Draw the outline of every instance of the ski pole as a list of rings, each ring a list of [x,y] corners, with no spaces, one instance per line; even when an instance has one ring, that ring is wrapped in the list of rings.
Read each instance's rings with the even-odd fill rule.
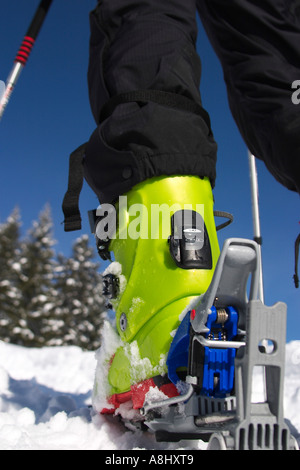
[[[33,18],[15,58],[14,65],[7,80],[5,92],[4,92],[0,102],[0,121],[5,109],[8,103],[21,73],[26,64],[36,39],[52,2],[52,0],[41,0]]]
[[[251,196],[252,202],[252,211],[254,234],[254,241],[258,242],[259,264],[259,295],[260,299],[264,304],[264,291],[263,284],[262,263],[262,259],[261,250],[262,240],[260,228],[259,205],[258,198],[259,200],[258,192],[258,188],[257,171],[255,158],[253,154],[248,150],[248,156],[250,171]]]

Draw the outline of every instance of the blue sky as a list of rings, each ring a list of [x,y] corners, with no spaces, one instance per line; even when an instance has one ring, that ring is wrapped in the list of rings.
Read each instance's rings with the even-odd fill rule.
[[[89,40],[89,12],[96,4],[96,0],[54,0],[29,60],[22,74],[0,124],[0,222],[4,221],[16,205],[20,207],[24,231],[30,226],[46,203],[51,204],[57,250],[69,255],[73,240],[84,233],[89,233],[87,211],[96,208],[98,203],[93,191],[85,184],[80,199],[80,204],[83,220],[82,232],[64,233],[61,223],[63,219],[61,208],[62,199],[67,186],[69,154],[78,146],[87,140],[95,127],[89,105],[87,85],[88,44]],[[230,114],[221,67],[200,24],[197,46],[202,62],[202,73],[201,92],[204,107],[209,111],[215,137],[219,145],[216,187],[214,191],[215,209],[231,212],[235,219],[233,224],[219,233],[220,246],[229,237],[253,238],[253,230],[247,149]],[[265,303],[271,305],[278,301],[286,302],[288,309],[287,340],[300,339],[300,289],[295,289],[292,278],[294,271],[294,242],[300,230],[299,196],[278,184],[259,160],[257,164],[259,185],[260,205]],[[0,80],[5,81],[12,67],[14,58],[40,0],[12,0],[8,1],[0,0]]]

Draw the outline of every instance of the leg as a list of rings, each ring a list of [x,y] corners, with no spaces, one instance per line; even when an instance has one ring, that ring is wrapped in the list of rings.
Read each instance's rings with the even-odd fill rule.
[[[202,106],[199,92],[200,62],[195,50],[196,31],[195,0],[170,0],[166,2],[159,0],[127,0],[124,8],[124,0],[101,0],[91,16],[91,43],[89,73],[89,85],[91,106],[98,127],[90,139],[85,156],[85,176],[101,202],[114,202],[121,195],[127,195],[127,207],[117,206],[119,223],[116,236],[110,243],[117,265],[111,264],[109,273],[119,276],[114,280],[120,288],[116,298],[111,300],[116,313],[117,332],[124,343],[116,350],[111,351],[111,357],[104,357],[104,362],[111,360],[107,376],[107,387],[104,394],[109,396],[110,410],[130,397],[137,408],[134,391],[137,383],[142,383],[142,390],[146,386],[144,381],[166,373],[166,358],[172,339],[171,332],[178,328],[180,314],[195,297],[206,290],[211,280],[219,252],[213,213],[212,186],[215,178],[216,144],[206,122],[199,114],[149,101],[142,105],[137,102],[119,104],[105,120],[99,122],[100,109],[110,98],[125,92],[149,89],[179,94]],[[174,212],[181,212],[186,203],[192,211],[202,212],[208,234],[204,236],[204,244],[209,254],[207,260],[200,247],[196,267],[176,265],[167,239],[171,232],[171,218]],[[129,234],[132,220],[131,208],[138,205],[143,208],[139,224],[152,232],[136,238]],[[165,219],[168,224],[167,236],[161,235],[159,222],[155,235],[152,213],[154,207],[170,210]],[[100,391],[103,382],[103,367],[100,361],[99,377],[96,373],[94,408],[99,411],[105,408]]]
[[[263,160],[275,178],[289,189],[300,192],[300,120],[299,107],[292,102],[292,82],[300,79],[300,0],[231,0],[227,2],[219,0],[199,0],[197,6],[203,24],[223,67],[231,110],[241,133],[250,151],[257,157]]]
[[[151,89],[177,93],[201,104],[199,89],[201,65],[195,50],[195,43],[197,31],[195,17],[195,0],[169,0],[165,2],[158,0],[128,0],[124,8],[124,0],[100,0],[96,9],[91,14],[91,31],[89,77],[90,102],[95,119],[98,125],[100,110],[109,98],[123,92],[141,89]],[[216,144],[203,119],[195,114],[149,102],[142,107],[137,103],[128,103],[117,106],[112,115],[99,126],[90,139],[85,160],[85,177],[98,196],[101,202],[110,202],[139,182],[155,176],[176,174],[187,175],[207,176],[214,186],[216,155]]]

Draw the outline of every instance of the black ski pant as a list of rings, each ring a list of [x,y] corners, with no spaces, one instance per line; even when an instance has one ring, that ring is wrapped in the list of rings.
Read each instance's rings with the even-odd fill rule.
[[[300,0],[187,0],[99,0],[97,6],[90,16],[91,28],[88,80],[91,107],[97,126],[88,143],[84,161],[85,178],[96,193],[101,203],[112,202],[136,184],[150,177],[174,174],[207,176],[215,185],[217,148],[206,112],[201,112],[200,82],[201,64],[195,48],[197,34],[196,9],[223,68],[231,111],[246,145],[255,156],[263,160],[274,177],[287,188],[300,193],[300,107],[297,103],[297,89],[292,88],[300,79]],[[238,171],[238,163],[232,171]]]

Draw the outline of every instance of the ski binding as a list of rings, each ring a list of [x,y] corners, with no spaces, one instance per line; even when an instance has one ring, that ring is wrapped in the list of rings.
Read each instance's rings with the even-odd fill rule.
[[[298,450],[297,442],[290,432],[283,415],[283,395],[286,331],[286,305],[280,301],[270,308],[257,299],[260,267],[258,246],[255,241],[236,238],[232,238],[225,241],[212,281],[206,293],[199,297],[180,325],[172,343],[167,360],[169,379],[183,391],[179,396],[152,402],[145,402],[141,412],[145,419],[144,423],[155,434],[158,441],[175,442],[184,439],[200,439],[208,442],[208,450]],[[263,372],[265,384],[265,399],[257,404],[252,401],[252,390],[253,372],[255,367],[259,367]]]

